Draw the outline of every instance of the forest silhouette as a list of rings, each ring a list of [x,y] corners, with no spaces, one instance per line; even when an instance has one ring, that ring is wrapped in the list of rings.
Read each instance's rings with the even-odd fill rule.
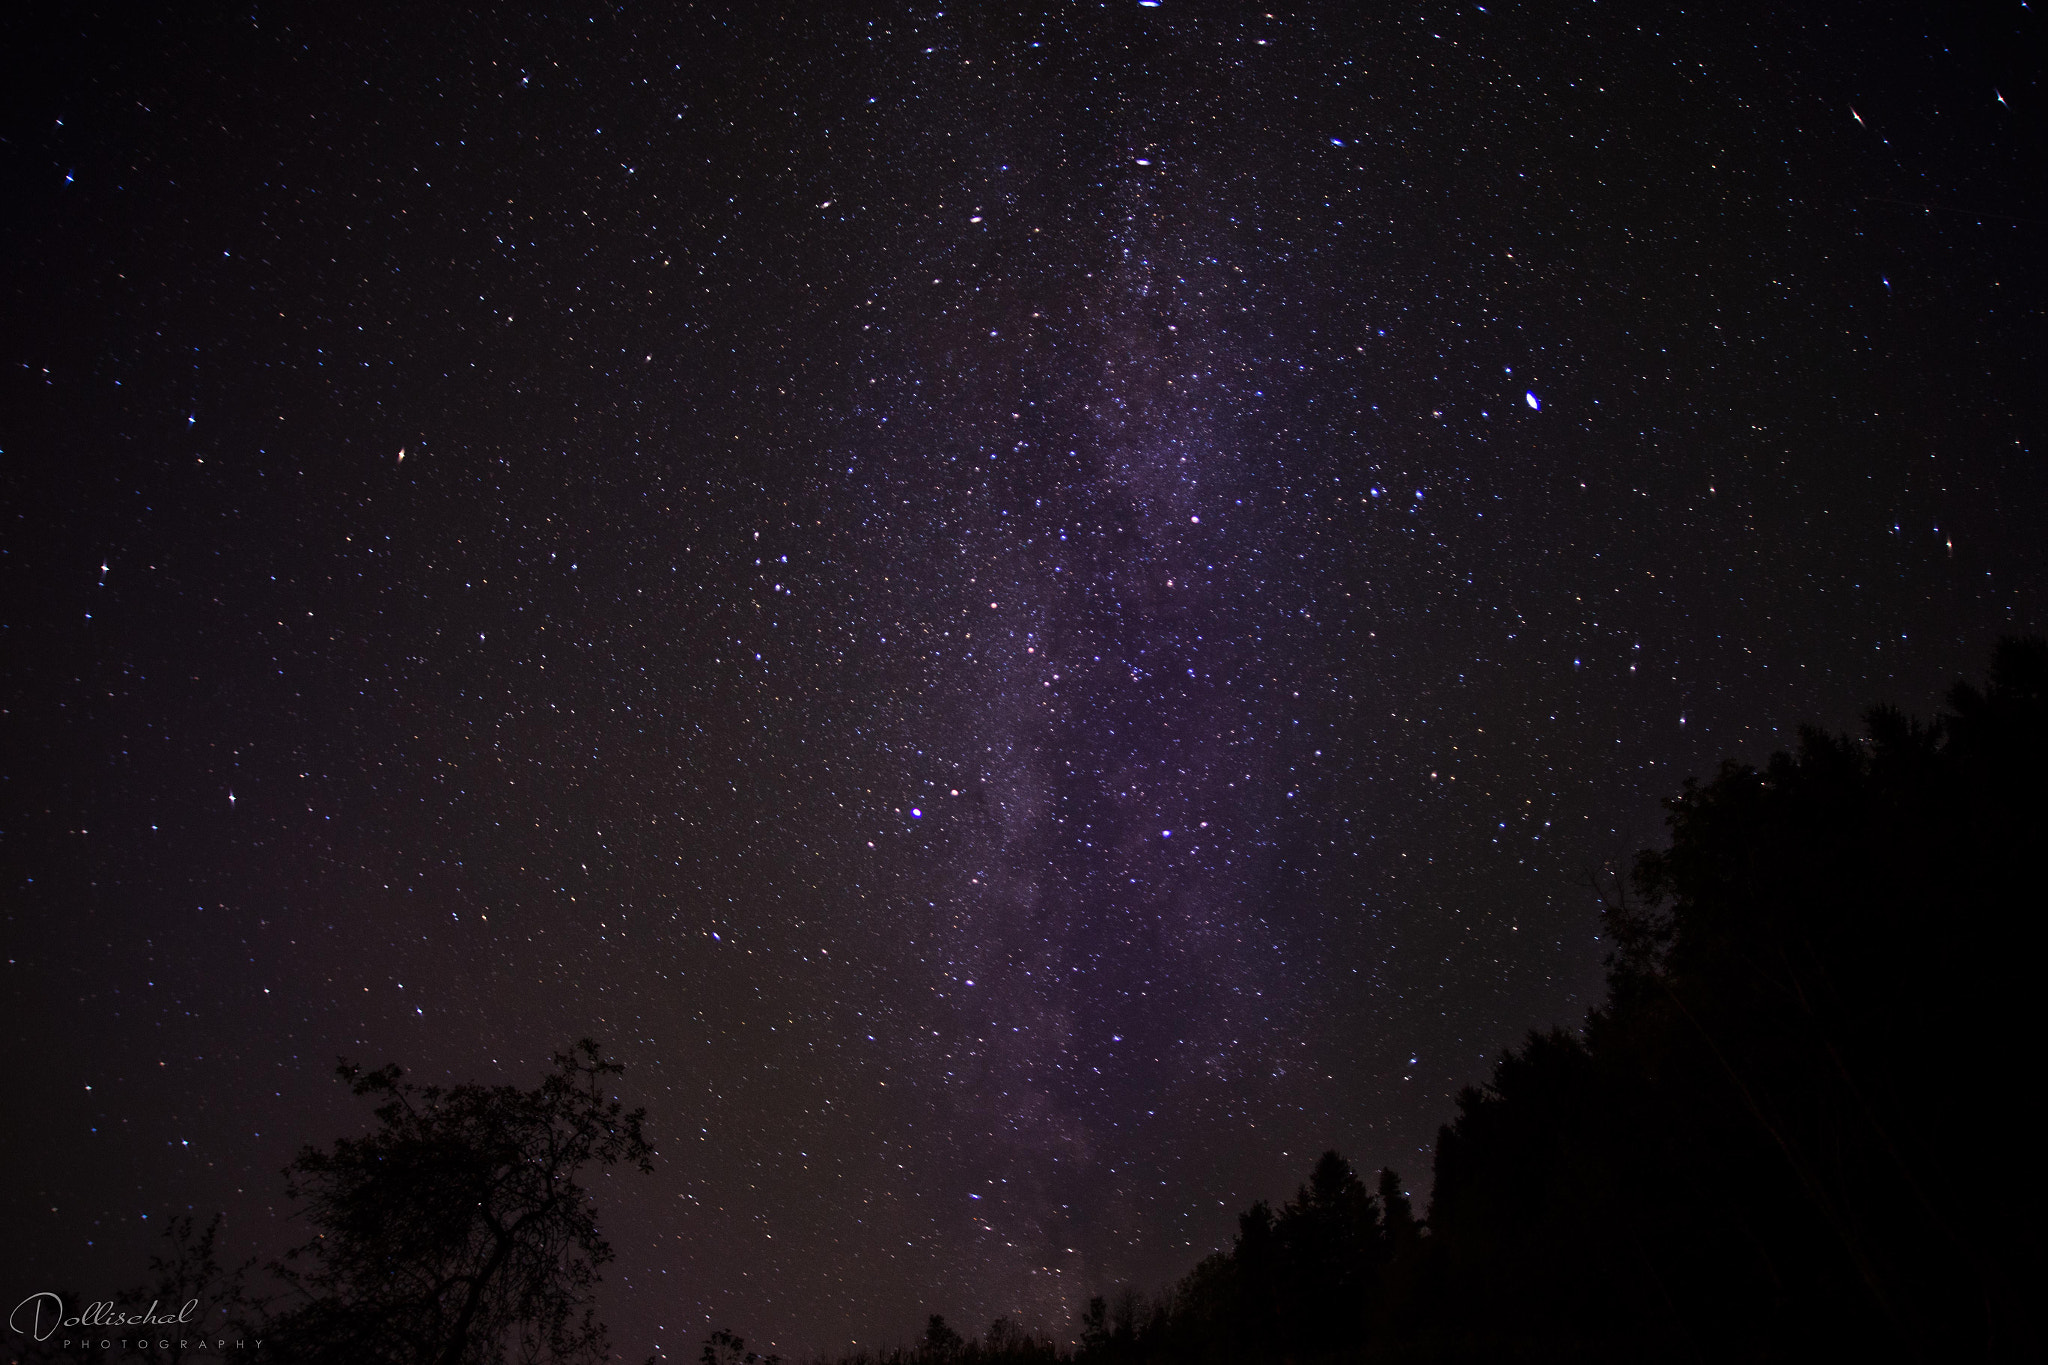
[[[1670,840],[1606,890],[1607,994],[1578,1030],[1535,1031],[1499,1058],[1487,1085],[1465,1089],[1438,1138],[1427,1218],[1419,1218],[1393,1170],[1366,1179],[1335,1151],[1324,1154],[1292,1197],[1240,1213],[1235,1238],[1165,1290],[1104,1289],[1073,1322],[1032,1333],[1005,1319],[970,1337],[933,1314],[914,1345],[843,1357],[840,1365],[1153,1365],[1284,1362],[1984,1360],[2040,1359],[2040,1145],[2023,1113],[2022,1040],[2035,1020],[2038,971],[2026,935],[2041,913],[2048,793],[2048,642],[2002,643],[1985,686],[1958,685],[1943,716],[1924,724],[1879,707],[1859,738],[1808,730],[1761,769],[1732,763],[1668,801]],[[605,1093],[618,1067],[582,1042],[537,1089],[411,1087],[397,1070],[342,1069],[358,1094],[380,1099],[376,1133],[303,1152],[286,1174],[315,1239],[275,1265],[267,1298],[214,1261],[215,1234],[180,1225],[141,1300],[204,1297],[215,1329],[263,1341],[270,1360],[469,1364],[609,1359],[591,1295],[609,1252],[575,1176],[589,1162],[650,1168],[642,1117]],[[722,1330],[700,1344],[703,1365],[775,1362]],[[15,1341],[22,1360],[97,1360],[98,1347]],[[150,1344],[126,1358],[196,1358]]]
[[[2027,943],[2042,912],[2048,814],[2048,643],[2003,642],[1986,686],[1957,685],[1945,714],[1927,725],[1880,706],[1859,738],[1809,730],[1761,769],[1733,762],[1668,801],[1669,847],[1640,854],[1631,875],[1606,888],[1607,995],[1579,1030],[1534,1031],[1499,1059],[1486,1086],[1465,1088],[1438,1138],[1427,1220],[1418,1221],[1394,1171],[1368,1185],[1337,1152],[1325,1153],[1292,1200],[1242,1212],[1235,1241],[1156,1295],[1126,1289],[1091,1300],[1071,1352],[1002,1327],[980,1342],[963,1342],[935,1318],[920,1347],[845,1359],[844,1365],[950,1361],[1207,1362],[2040,1359],[2041,1177],[2035,1124],[2020,1112],[2022,1041],[2035,1021],[2039,971]]]

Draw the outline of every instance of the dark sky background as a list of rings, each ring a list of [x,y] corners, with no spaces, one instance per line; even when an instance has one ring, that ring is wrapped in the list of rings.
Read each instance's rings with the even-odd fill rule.
[[[1052,6],[588,7],[547,15],[424,4],[40,8],[7,30],[0,572],[5,1099],[0,1298],[134,1284],[167,1216],[225,1210],[233,1249],[270,1254],[297,1239],[278,1173],[297,1148],[362,1128],[333,1061],[399,1061],[422,1079],[536,1081],[551,1050],[589,1033],[619,1057],[659,1139],[658,1174],[594,1180],[617,1257],[603,1295],[621,1357],[686,1356],[712,1326],[791,1352],[907,1338],[935,1311],[973,1329],[1000,1313],[1065,1335],[1088,1293],[1177,1277],[1331,1146],[1426,1193],[1434,1130],[1501,1048],[1598,1000],[1603,946],[1591,877],[1660,837],[1659,800],[1729,755],[1753,759],[1884,698],[1924,714],[2006,634],[2044,629],[2043,256],[2048,243],[2040,11],[2021,5],[1659,7],[1585,3],[1275,8],[1119,2]]]

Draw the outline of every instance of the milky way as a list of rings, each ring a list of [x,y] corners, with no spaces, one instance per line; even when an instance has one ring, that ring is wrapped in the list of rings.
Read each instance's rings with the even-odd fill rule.
[[[2041,629],[2041,120],[2031,11],[1931,30],[1915,15],[1627,16],[1593,4],[1438,8],[1361,19],[1186,5],[773,16],[611,8],[551,17],[236,13],[143,27],[92,17],[29,42],[9,127],[7,984],[30,1121],[10,1123],[1,1298],[62,1282],[99,1296],[135,1281],[166,1215],[223,1211],[236,1248],[268,1255],[298,1237],[276,1173],[298,1148],[358,1126],[334,1057],[531,1085],[550,1050],[589,1033],[620,1057],[661,1146],[658,1174],[595,1180],[614,1247],[603,1300],[624,1356],[685,1355],[714,1326],[792,1351],[906,1338],[934,1311],[973,1327],[1001,1313],[1064,1335],[1089,1293],[1166,1283],[1232,1236],[1241,1207],[1286,1196],[1327,1146],[1426,1190],[1436,1125],[1527,1027],[1580,1022],[1602,972],[1597,889],[1660,832],[1659,797],[1884,697],[1923,712],[2004,633]]]

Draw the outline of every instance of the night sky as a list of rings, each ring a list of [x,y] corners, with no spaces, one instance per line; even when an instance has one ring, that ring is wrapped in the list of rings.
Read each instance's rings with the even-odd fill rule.
[[[1435,1127],[1528,1027],[1578,1023],[1602,989],[1596,878],[1661,836],[1660,800],[1729,756],[1753,759],[1884,698],[1924,714],[2006,634],[2044,630],[2043,301],[2048,214],[2039,8],[1543,5],[1330,6],[1326,12],[1125,1],[1044,7],[618,7],[462,14],[449,5],[183,6],[7,21],[1,421],[1,1019],[14,1070],[0,1133],[0,1299],[65,1285],[98,1297],[137,1282],[167,1216],[221,1210],[238,1254],[302,1241],[278,1174],[300,1145],[362,1130],[334,1060],[397,1061],[424,1080],[536,1082],[551,1052],[588,1033],[628,1066],[620,1094],[649,1108],[658,1172],[594,1178],[616,1259],[602,1295],[621,1358],[686,1354],[714,1326],[789,1352],[907,1339],[935,1311],[971,1330],[1002,1313],[1064,1336],[1089,1293],[1178,1277],[1332,1146],[1426,1195]]]

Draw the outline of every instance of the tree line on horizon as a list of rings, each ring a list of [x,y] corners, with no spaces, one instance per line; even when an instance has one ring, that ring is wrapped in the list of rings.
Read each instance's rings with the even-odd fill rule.
[[[1126,1287],[1092,1298],[1072,1328],[1051,1337],[1000,1319],[971,1340],[933,1314],[915,1345],[840,1357],[839,1365],[1214,1365],[1230,1362],[1997,1360],[2041,1358],[2041,1145],[2022,1110],[2040,972],[2029,944],[2048,905],[2048,642],[2001,643],[1986,686],[1959,684],[1931,724],[1874,709],[1860,738],[1810,730],[1761,768],[1732,763],[1668,801],[1670,840],[1607,892],[1608,990],[1581,1030],[1534,1031],[1499,1059],[1486,1085],[1465,1088],[1436,1145],[1427,1215],[1419,1218],[1392,1170],[1366,1181],[1335,1151],[1322,1155],[1292,1199],[1243,1211],[1233,1241],[1157,1294]],[[611,1359],[591,1293],[610,1252],[575,1173],[589,1163],[652,1169],[643,1116],[605,1092],[617,1067],[586,1039],[532,1092],[505,1086],[412,1087],[395,1067],[342,1073],[378,1106],[375,1133],[304,1151],[288,1170],[289,1191],[320,1235],[279,1262],[263,1295],[214,1260],[215,1231],[181,1225],[142,1299],[208,1296],[217,1325],[266,1337],[269,1358],[294,1365],[490,1365]],[[129,1355],[10,1340],[20,1361],[202,1358],[150,1346]],[[773,1363],[724,1330],[701,1343],[701,1365]]]
[[[1226,1362],[2005,1360],[2041,1358],[2041,1167],[2037,1129],[2023,1116],[2024,1057],[2038,1018],[2040,970],[2030,947],[2048,904],[2048,643],[2003,642],[1986,686],[1957,685],[1944,715],[1927,725],[1880,706],[1857,738],[1809,729],[1761,769],[1732,762],[1667,802],[1670,846],[1645,853],[1606,897],[1607,992],[1580,1030],[1535,1031],[1501,1056],[1485,1086],[1465,1088],[1438,1139],[1426,1219],[1417,1219],[1392,1170],[1369,1186],[1338,1153],[1325,1153],[1291,1201],[1242,1212],[1234,1242],[1155,1295],[1127,1289],[1090,1301],[1067,1348],[1011,1331],[968,1343],[934,1318],[922,1344],[841,1365],[1062,1361],[1080,1365],[1221,1365]]]

